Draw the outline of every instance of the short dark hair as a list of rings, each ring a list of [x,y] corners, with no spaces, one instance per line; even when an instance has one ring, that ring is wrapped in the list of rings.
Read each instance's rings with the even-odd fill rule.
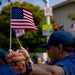
[[[75,54],[75,47],[66,46],[62,45],[62,48],[69,53],[72,52],[74,52]],[[55,48],[56,47],[60,44],[54,44]]]

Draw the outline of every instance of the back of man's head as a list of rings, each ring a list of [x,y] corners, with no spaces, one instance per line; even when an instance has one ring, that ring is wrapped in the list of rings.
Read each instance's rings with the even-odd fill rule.
[[[2,59],[6,64],[7,62],[6,57],[8,54],[8,52],[3,50],[0,50],[0,59]]]
[[[74,39],[75,37],[70,32],[67,31],[61,31],[61,30],[59,30],[52,33],[52,35],[50,37],[47,43],[43,45],[42,45],[43,47],[48,47],[49,45],[57,45],[57,44],[62,44],[63,47],[66,47],[69,48],[69,49],[71,50],[71,49],[74,50],[75,48],[74,47],[75,47],[75,39]],[[70,48],[72,48],[70,49]]]

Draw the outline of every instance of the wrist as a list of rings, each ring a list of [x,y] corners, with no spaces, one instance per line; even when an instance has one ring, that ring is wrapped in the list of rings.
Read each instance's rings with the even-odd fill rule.
[[[30,56],[26,56],[25,59],[26,57],[26,61],[31,62],[29,63],[33,64],[33,62]]]
[[[26,73],[24,74],[29,75],[27,74],[31,73],[32,69],[32,66],[30,62],[26,61]]]
[[[30,58],[30,56],[27,56],[25,57],[26,59],[27,62]]]

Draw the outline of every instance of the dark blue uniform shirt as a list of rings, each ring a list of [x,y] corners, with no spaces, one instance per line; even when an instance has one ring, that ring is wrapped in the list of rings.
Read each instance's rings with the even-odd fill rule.
[[[65,58],[59,61],[54,65],[57,65],[59,66],[64,70],[65,74],[66,75],[75,75],[75,54],[71,54],[73,55],[68,56]]]
[[[0,65],[0,75],[18,75],[13,69],[12,70],[8,64],[4,64],[6,65]]]

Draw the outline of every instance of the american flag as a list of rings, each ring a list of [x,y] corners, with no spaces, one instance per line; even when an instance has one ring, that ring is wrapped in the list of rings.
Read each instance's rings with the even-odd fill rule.
[[[32,15],[31,11],[28,10],[23,8],[13,7],[12,6],[11,15],[11,29],[19,29],[32,30],[36,30],[37,31],[38,30],[35,25]]]
[[[70,31],[73,32],[75,31],[75,24],[71,24],[71,28]]]
[[[25,34],[25,31],[23,30],[14,30],[16,38],[17,37],[19,37]]]

